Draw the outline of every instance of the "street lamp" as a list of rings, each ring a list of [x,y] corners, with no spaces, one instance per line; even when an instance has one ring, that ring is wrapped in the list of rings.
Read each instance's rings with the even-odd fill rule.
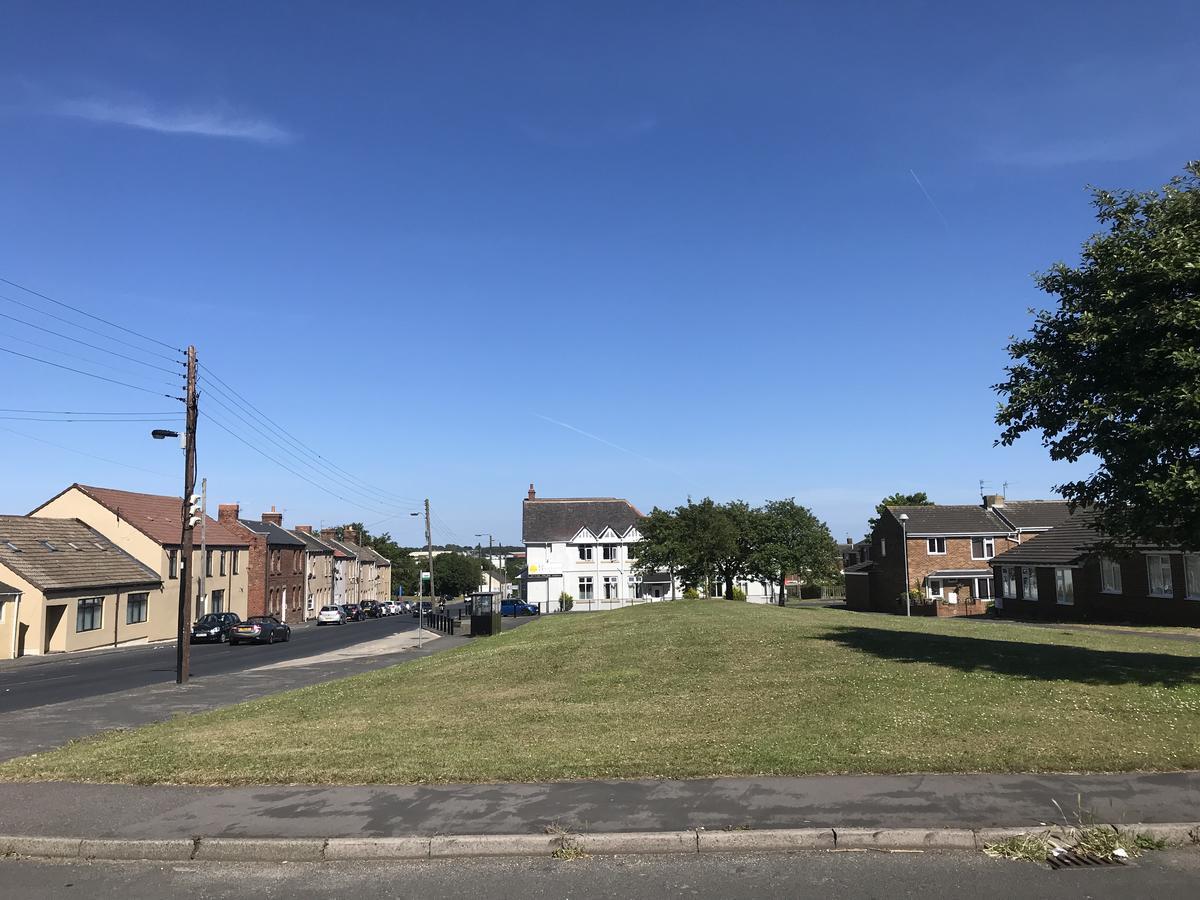
[[[153,429],[150,435],[155,439],[161,440],[170,437],[179,437],[179,432],[165,429]]]
[[[902,542],[904,566],[904,592],[906,608],[906,616],[911,616],[911,604],[908,561],[906,528],[909,517],[905,512],[898,517],[902,527]]]

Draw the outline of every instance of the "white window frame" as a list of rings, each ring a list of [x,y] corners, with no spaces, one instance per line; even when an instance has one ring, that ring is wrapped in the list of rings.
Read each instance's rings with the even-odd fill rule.
[[[586,600],[590,601],[594,599],[594,584],[592,576],[582,576],[578,578],[577,589],[579,601]]]
[[[619,576],[603,576],[602,587],[605,600],[620,600],[620,583]]]
[[[588,562],[593,561],[593,547],[590,545],[579,545],[578,550],[578,557],[581,562]]]
[[[939,578],[930,578],[928,581],[927,593],[929,599],[940,599],[944,596],[943,585],[943,580]]]
[[[1173,598],[1174,594],[1173,574],[1170,563],[1170,556],[1166,554],[1146,554],[1148,594],[1152,597],[1166,599]],[[1162,590],[1156,590],[1155,585],[1154,568],[1157,563],[1160,567],[1159,575],[1165,570],[1166,577]]]
[[[1185,569],[1186,599],[1191,600],[1200,600],[1200,554],[1190,553],[1184,555]]]
[[[619,561],[619,545],[611,544],[604,544],[602,547],[602,561],[615,562]]]
[[[1099,560],[1102,593],[1112,595],[1122,595],[1122,575],[1120,561],[1112,557],[1102,556]]]
[[[946,555],[946,539],[943,537],[931,537],[927,539],[927,555],[932,556],[937,556]],[[935,548],[940,547],[940,549]]]
[[[1027,601],[1031,601],[1035,602],[1039,600],[1038,589],[1037,571],[1036,567],[1026,566],[1021,566],[1021,588],[1022,598]]]
[[[1072,569],[1068,567],[1055,567],[1056,601],[1058,605],[1074,605],[1073,574]]]
[[[989,560],[995,556],[995,537],[976,537],[971,539],[971,560]],[[975,541],[981,542],[983,555],[978,557],[975,553]]]
[[[995,600],[994,578],[990,577],[979,577],[974,579],[973,591],[974,599],[981,600]],[[988,597],[981,596],[980,587],[981,583],[987,585]]]
[[[1001,597],[1004,599],[1017,599],[1018,595],[1017,590],[1017,581],[1016,568],[1012,566],[1001,566]]]

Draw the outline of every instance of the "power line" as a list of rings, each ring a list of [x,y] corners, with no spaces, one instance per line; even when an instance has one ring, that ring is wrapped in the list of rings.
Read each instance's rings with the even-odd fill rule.
[[[170,411],[163,412],[149,411],[127,411],[117,412],[48,410],[34,409],[0,408],[0,412],[9,413],[68,415],[111,416],[147,416],[160,415],[170,417],[178,414]]]
[[[6,347],[0,346],[0,352],[5,352],[9,354],[64,370],[90,377],[95,379],[122,386],[154,395],[176,400],[180,398],[154,390],[92,373],[19,352]]]
[[[379,514],[384,514],[389,511],[368,506],[359,502],[345,497],[299,472],[267,453],[244,438],[235,431],[207,412],[202,411],[201,415],[242,443],[276,465],[313,486],[357,508],[366,510]]]
[[[25,309],[69,325],[84,332],[98,336],[122,345],[173,363],[185,366],[187,364],[168,355],[99,331],[80,324],[68,318],[51,313],[37,306],[29,304],[0,293],[0,300],[4,300]]]
[[[0,313],[0,317],[16,322],[23,325],[84,346],[92,349],[111,354],[118,357],[177,377],[179,372],[132,356],[78,339],[4,313]]]
[[[17,416],[0,415],[0,420],[70,423],[98,423],[102,424],[113,423],[147,422],[152,423],[173,422],[178,420],[180,416],[169,418],[162,417],[150,418],[67,418],[45,417]]]
[[[0,332],[0,337],[10,339],[20,343],[65,356],[75,361],[84,362],[135,378],[144,378],[149,380],[150,376],[124,369],[111,363],[95,359],[70,351],[24,337],[5,332]],[[170,384],[168,383],[154,380],[155,384]]]
[[[10,285],[42,299],[68,309],[114,328],[167,348],[181,354],[185,352],[181,349],[137,331],[118,324],[24,286],[1,276],[0,281]]]
[[[421,503],[417,499],[403,496],[379,487],[356,477],[309,448],[269,417],[217,375],[207,366],[201,362],[200,366],[212,380],[226,389],[230,393],[225,395],[233,402],[240,402],[244,407],[260,416],[276,430],[283,437],[299,449],[318,460],[331,469],[338,471],[351,480],[370,490],[374,494],[404,503]]]
[[[63,445],[32,435],[6,427],[0,425],[0,431],[12,434],[88,458],[169,479],[174,479],[175,475],[168,475],[164,473],[136,466],[123,462],[99,456],[69,446]]]

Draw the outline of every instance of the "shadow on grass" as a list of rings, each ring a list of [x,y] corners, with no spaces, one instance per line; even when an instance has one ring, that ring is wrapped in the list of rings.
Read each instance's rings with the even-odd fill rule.
[[[1174,687],[1200,684],[1200,659],[1147,652],[1123,652],[1041,643],[1023,643],[970,637],[897,631],[864,627],[837,627],[825,638],[849,648],[899,662],[923,662],[967,672],[990,672],[1001,675],[1040,681],[1073,681],[1081,684],[1102,685],[1138,684]]]

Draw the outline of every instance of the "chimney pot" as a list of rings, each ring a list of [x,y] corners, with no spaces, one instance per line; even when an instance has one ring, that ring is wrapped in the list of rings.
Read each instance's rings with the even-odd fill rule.
[[[536,494],[534,485],[531,481],[528,492],[528,500],[536,500]]]
[[[313,534],[313,529],[311,525],[297,525],[295,528],[296,531],[301,532],[308,534]]]

